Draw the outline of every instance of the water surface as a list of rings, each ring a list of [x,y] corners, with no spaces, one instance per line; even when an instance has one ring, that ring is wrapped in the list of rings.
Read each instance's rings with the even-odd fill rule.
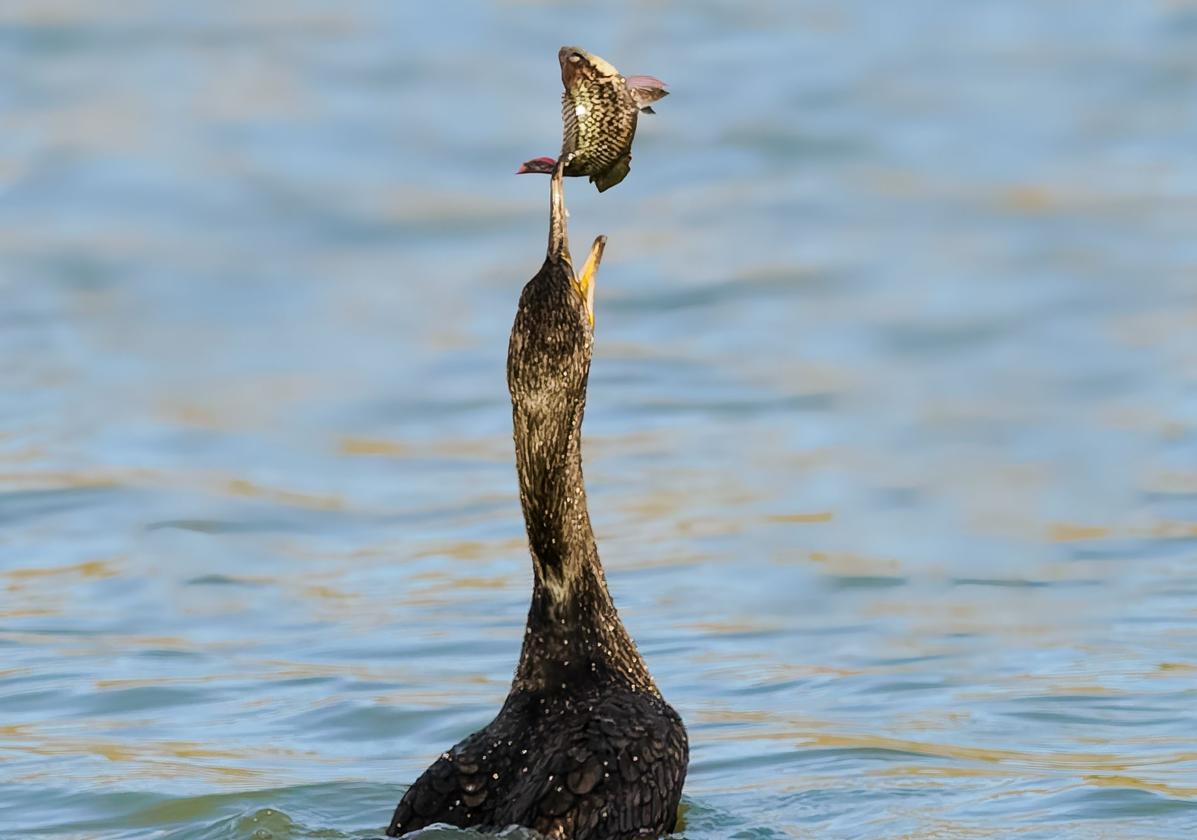
[[[630,72],[665,77],[674,93],[642,120],[631,177],[602,197],[577,180],[568,188],[575,242],[608,233],[584,444],[592,513],[613,592],[659,683],[691,728],[684,838],[1165,838],[1197,833],[1197,168],[1197,6],[1187,2],[614,2],[600,4],[311,2],[173,4],[9,0],[0,14],[0,600],[0,836],[60,838],[334,838],[378,836],[402,790],[443,747],[488,721],[505,695],[520,641],[531,578],[514,479],[503,363],[516,297],[544,253],[547,180],[510,174],[522,159],[555,151],[559,129],[556,47],[579,42]]]

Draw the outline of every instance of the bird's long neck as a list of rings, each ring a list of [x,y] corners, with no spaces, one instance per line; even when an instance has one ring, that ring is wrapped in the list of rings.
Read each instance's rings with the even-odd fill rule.
[[[581,397],[573,400],[550,401],[527,397],[512,400],[520,494],[539,585],[560,593],[587,567],[597,563],[597,552],[586,505],[581,466],[581,429],[589,364],[588,357],[572,357],[570,364],[581,364]],[[551,320],[570,297],[569,287],[573,280],[563,188],[564,159],[557,160],[550,185],[550,223],[545,267],[524,292],[537,300],[540,315],[527,317],[538,322],[536,328],[550,333],[554,330]],[[532,329],[521,311],[513,330],[513,335]]]
[[[517,469],[521,501],[538,585],[553,593],[558,601],[564,601],[578,578],[598,565],[598,554],[588,512],[581,465],[581,426],[583,406],[578,404],[567,422],[532,408],[517,406],[514,412]]]
[[[517,467],[521,500],[533,562],[534,584],[526,634],[515,681],[516,689],[553,694],[569,686],[616,681],[635,690],[658,693],[643,660],[619,618],[607,588],[587,508],[581,461],[581,428],[583,405],[579,403],[567,426],[518,408],[514,411]]]
[[[589,363],[589,352],[574,358],[582,366],[580,394],[574,398],[529,393],[513,386],[513,422],[520,496],[534,569],[534,585],[523,649],[512,689],[526,693],[569,697],[565,689],[614,681],[634,690],[658,693],[643,661],[621,622],[609,594],[589,516],[582,472],[581,437]],[[530,328],[524,318],[554,317],[577,292],[570,287],[576,282],[570,261],[562,182],[565,158],[557,161],[551,181],[549,238],[545,267],[524,291],[537,301],[537,316],[530,315],[522,300],[513,331],[512,355]],[[588,278],[597,267],[605,237],[597,239],[584,273]],[[552,329],[551,322],[538,324],[539,329]]]

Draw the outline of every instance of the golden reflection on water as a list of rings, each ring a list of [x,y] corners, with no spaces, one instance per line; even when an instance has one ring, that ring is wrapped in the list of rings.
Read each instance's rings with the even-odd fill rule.
[[[63,576],[78,576],[86,578],[104,578],[116,576],[122,572],[118,567],[124,558],[112,558],[108,559],[99,559],[61,566],[13,568],[0,571],[0,578],[11,578],[16,580]]]
[[[336,446],[341,454],[353,456],[376,456],[400,459],[417,459],[436,458],[452,460],[510,461],[513,457],[510,440],[482,439],[447,439],[422,441],[417,445],[397,440],[359,437],[342,437]]]
[[[501,540],[457,540],[432,543],[414,553],[412,557],[423,558],[444,556],[463,561],[480,561],[496,554],[514,553],[524,548],[525,542],[520,538]],[[448,587],[456,580],[460,571],[451,569],[431,570],[420,575],[426,580],[437,581]]]
[[[799,749],[885,750],[925,757],[959,760],[990,767],[990,772],[1008,775],[1083,770],[1112,774],[1135,769],[1162,769],[1168,765],[1182,765],[1197,760],[1197,751],[1178,751],[1167,754],[1132,756],[1114,752],[1040,751],[971,746],[860,733],[835,732],[835,722],[779,713],[747,713],[740,710],[703,709],[697,719],[704,723],[742,724],[753,721],[752,738],[789,743]],[[919,764],[916,769],[888,767],[885,773],[924,775],[954,775],[955,768]],[[704,728],[704,740],[742,740],[745,733],[743,728],[716,728]],[[965,774],[975,775],[987,772],[982,768],[973,767],[965,770]]]
[[[831,522],[834,518],[834,513],[830,511],[820,511],[822,512],[780,514],[770,515],[764,518],[766,521],[774,523],[793,524],[809,524]]]
[[[758,621],[717,621],[707,620],[684,625],[685,628],[715,635],[721,635],[738,634],[758,632],[763,630],[776,629],[776,625],[772,625]]]
[[[340,763],[335,759],[312,752],[264,745],[241,749],[231,746],[216,748],[196,741],[98,738],[51,731],[47,728],[28,725],[0,727],[0,750],[44,756],[80,757],[98,757],[112,764],[112,768],[94,770],[93,783],[114,784],[125,778],[180,777],[239,787],[277,778],[278,773],[254,767],[266,761],[290,762],[302,761],[328,765]],[[46,773],[45,769],[15,774],[12,780],[26,783],[40,780]]]
[[[1126,788],[1138,789],[1171,797],[1197,799],[1197,785],[1185,786],[1179,786],[1122,775],[1084,775],[1084,779],[1087,783],[1099,787]],[[1192,761],[1194,757],[1190,757],[1186,760]]]
[[[1176,540],[1184,540],[1197,538],[1197,522],[1179,521],[1159,521],[1145,526],[1124,526],[1116,528],[1065,523],[1052,523],[1047,529],[1049,538],[1054,542],[1097,541],[1110,539],[1129,540],[1141,539]]]
[[[16,473],[0,473],[0,485],[11,485],[17,490],[81,489],[115,487],[120,486],[134,477],[151,475],[151,471],[134,469],[130,470],[121,469],[105,471],[91,470],[85,472],[53,471],[42,470]]]
[[[311,494],[275,487],[271,487],[240,477],[208,472],[171,472],[146,468],[94,469],[81,472],[57,471],[36,471],[0,474],[0,485],[10,485],[17,491],[46,491],[72,489],[136,488],[143,489],[166,489],[199,491],[218,496],[262,499],[284,506],[321,510],[343,510],[346,506],[345,501],[337,496]]]
[[[823,552],[811,552],[808,557],[809,561],[820,566],[826,573],[846,577],[883,577],[896,576],[902,574],[902,565],[897,559],[887,558],[868,557],[853,553],[841,553],[831,554]]]
[[[511,576],[482,577],[465,575],[451,576],[441,572],[429,571],[412,575],[412,580],[428,582],[458,590],[467,589],[492,590],[506,590],[513,589],[518,582]]]

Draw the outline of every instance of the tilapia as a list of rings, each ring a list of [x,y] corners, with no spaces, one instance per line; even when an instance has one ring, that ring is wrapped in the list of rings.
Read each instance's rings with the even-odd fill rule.
[[[651,104],[667,95],[666,84],[651,76],[623,76],[609,62],[578,47],[565,46],[558,51],[564,90],[562,98],[563,135],[562,155],[566,158],[565,174],[569,176],[588,176],[600,193],[621,182],[630,170],[631,150],[639,112],[654,113]],[[552,174],[556,160],[548,156],[526,161],[516,173],[534,172]]]

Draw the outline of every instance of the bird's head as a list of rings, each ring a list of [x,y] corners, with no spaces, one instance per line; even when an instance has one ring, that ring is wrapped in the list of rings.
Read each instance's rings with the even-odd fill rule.
[[[563,193],[564,158],[556,163],[551,180],[550,227],[546,259],[541,269],[524,287],[511,336],[508,360],[508,382],[514,404],[531,416],[572,416],[569,406],[581,407],[584,403],[591,352],[594,320],[594,282],[606,243],[606,236],[596,237],[581,271],[575,273],[569,249]]]
[[[590,302],[567,262],[546,262],[540,272],[524,287],[510,336],[507,366],[508,386],[517,415],[532,429],[538,429],[545,440],[554,439],[580,424],[593,345],[593,328]],[[587,265],[591,281],[604,244],[604,237],[598,237]]]

